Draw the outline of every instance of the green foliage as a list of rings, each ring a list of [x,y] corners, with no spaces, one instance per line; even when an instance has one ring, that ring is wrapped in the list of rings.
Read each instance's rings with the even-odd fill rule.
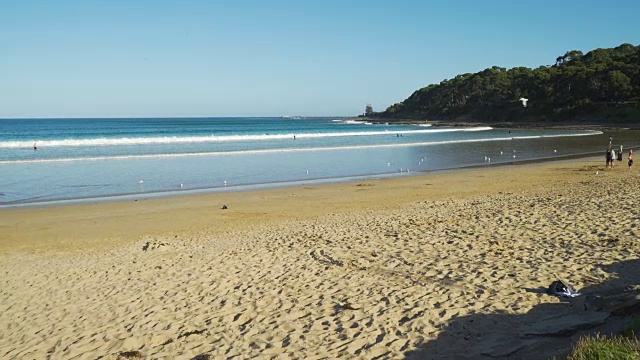
[[[632,339],[636,338],[637,335],[640,335],[640,317],[636,317],[633,321],[631,326],[627,329],[621,333],[621,335],[627,338]]]
[[[368,116],[372,115],[374,113],[373,108],[371,104],[367,104],[365,108],[365,115]]]
[[[618,70],[614,70],[608,73],[605,87],[607,91],[606,92],[610,95],[613,100],[620,100],[628,98],[632,91],[631,82],[629,77],[622,72]]]
[[[630,360],[640,358],[640,342],[636,339],[630,339],[622,336],[608,337],[596,335],[595,337],[583,337],[579,339],[572,351],[567,358],[567,360]]]
[[[403,102],[392,105],[384,112],[370,114],[381,118],[460,119],[468,118],[479,121],[559,120],[573,118],[601,112],[628,114],[637,114],[640,107],[640,46],[623,44],[615,48],[593,50],[585,54],[578,50],[569,51],[556,59],[555,65],[535,68],[518,67],[507,69],[495,66],[476,73],[461,74],[450,80],[445,79],[439,84],[433,84],[416,91]],[[525,109],[518,100],[523,97],[530,101]],[[622,112],[615,109],[626,108]]]

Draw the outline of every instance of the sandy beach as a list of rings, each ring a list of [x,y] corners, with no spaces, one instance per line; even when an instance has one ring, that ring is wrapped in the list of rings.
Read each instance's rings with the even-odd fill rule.
[[[283,358],[325,359],[354,358],[482,359],[499,358],[545,359],[565,353],[580,334],[620,330],[629,323],[629,317],[614,317],[586,308],[579,297],[572,302],[543,293],[553,280],[564,279],[586,294],[640,282],[640,167],[628,171],[625,161],[606,171],[602,157],[519,166],[508,166],[354,182],[254,191],[0,210],[0,359],[106,359],[129,358],[168,359]],[[580,324],[587,317],[591,324],[564,336],[547,335],[560,318]]]

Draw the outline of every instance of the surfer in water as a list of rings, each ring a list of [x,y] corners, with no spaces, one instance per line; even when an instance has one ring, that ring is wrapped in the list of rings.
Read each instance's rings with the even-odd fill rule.
[[[33,146],[34,151],[37,150],[37,147],[35,142]]]

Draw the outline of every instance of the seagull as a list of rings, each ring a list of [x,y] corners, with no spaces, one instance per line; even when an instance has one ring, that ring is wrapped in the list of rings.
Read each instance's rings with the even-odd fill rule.
[[[309,174],[309,170],[306,170],[306,174],[308,175]]]
[[[503,151],[500,151],[500,155],[503,155]]]
[[[140,184],[142,184],[144,182],[141,178],[138,182]]]
[[[527,105],[528,99],[526,98],[521,98],[518,100],[522,103],[523,107],[527,107]]]
[[[183,184],[181,182],[180,184],[180,188],[183,188]]]
[[[557,150],[554,149],[554,153],[557,153]]]
[[[514,160],[516,157],[516,155],[513,155]]]

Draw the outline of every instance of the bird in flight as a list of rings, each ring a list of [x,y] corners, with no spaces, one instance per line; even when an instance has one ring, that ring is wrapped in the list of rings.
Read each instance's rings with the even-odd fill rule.
[[[526,98],[521,98],[518,100],[522,103],[523,107],[527,107],[527,105],[528,99]]]

